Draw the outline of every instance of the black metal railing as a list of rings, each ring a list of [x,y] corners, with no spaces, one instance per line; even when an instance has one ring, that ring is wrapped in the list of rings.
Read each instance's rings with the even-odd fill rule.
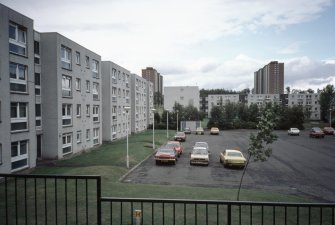
[[[135,224],[134,210],[141,210],[141,224],[149,224],[154,225],[163,224],[184,225],[188,224],[201,225],[217,225],[221,224],[230,225],[234,224],[243,225],[248,224],[267,225],[271,224],[275,225],[279,224],[316,225],[334,225],[334,214],[335,204],[295,203],[254,202],[236,201],[187,200],[173,199],[153,199],[113,198],[101,197],[102,211],[102,216],[105,224]]]
[[[202,200],[160,199],[120,198],[101,197],[101,176],[69,176],[47,175],[32,175],[0,174],[0,225],[41,225],[83,225],[94,224],[99,225],[103,224],[114,225],[132,224],[165,225],[205,225],[233,225],[243,225],[248,224],[266,225],[270,224],[277,225],[287,225],[291,224],[302,225],[335,225],[334,220],[335,203],[288,203],[266,202],[224,201]]]
[[[100,214],[101,208],[100,200],[101,196],[101,180],[100,176],[70,176],[36,175],[0,174],[0,225],[7,225],[32,224],[37,225],[41,224],[46,225],[73,225],[84,224],[89,225],[94,224],[101,225],[101,220]]]

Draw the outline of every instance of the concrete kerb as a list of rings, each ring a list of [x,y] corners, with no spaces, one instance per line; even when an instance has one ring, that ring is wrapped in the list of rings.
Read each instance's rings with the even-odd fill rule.
[[[125,177],[126,177],[132,172],[139,166],[144,162],[149,159],[152,155],[153,154],[149,154],[146,158],[133,167],[128,170],[125,174],[120,177],[118,181],[121,182],[122,182]]]

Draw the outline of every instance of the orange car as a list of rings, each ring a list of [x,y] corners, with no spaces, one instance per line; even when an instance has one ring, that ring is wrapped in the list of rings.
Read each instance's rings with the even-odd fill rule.
[[[174,148],[177,153],[178,157],[180,157],[180,156],[183,152],[184,148],[183,147],[179,141],[169,141],[166,146],[170,146]]]

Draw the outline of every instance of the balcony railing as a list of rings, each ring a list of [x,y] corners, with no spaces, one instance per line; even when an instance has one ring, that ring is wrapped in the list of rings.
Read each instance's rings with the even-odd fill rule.
[[[0,225],[43,224],[55,225],[80,224],[92,225],[111,224],[150,224],[154,225],[167,224],[231,225],[236,224],[241,225],[247,224],[268,225],[273,224],[322,225],[335,224],[335,203],[298,203],[264,202],[228,201],[202,200],[161,199],[127,198],[101,197],[101,176],[67,176],[0,174]]]

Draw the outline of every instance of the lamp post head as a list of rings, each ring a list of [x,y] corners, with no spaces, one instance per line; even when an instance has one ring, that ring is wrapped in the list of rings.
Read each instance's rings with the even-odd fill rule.
[[[154,108],[152,108],[151,111],[153,111],[153,112],[157,110]]]
[[[124,109],[127,113],[131,108],[130,106],[125,106]]]

